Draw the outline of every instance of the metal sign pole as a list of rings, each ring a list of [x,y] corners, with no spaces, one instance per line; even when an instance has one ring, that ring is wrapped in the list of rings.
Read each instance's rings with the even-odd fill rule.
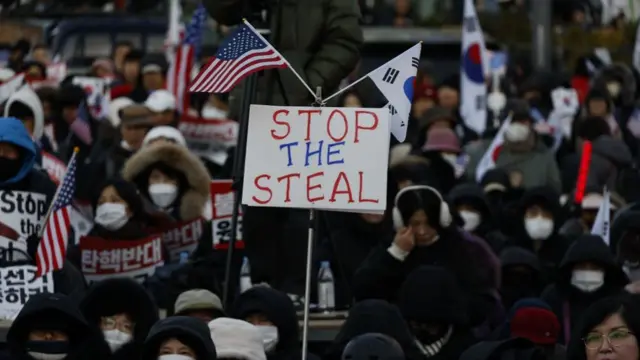
[[[243,95],[239,117],[239,132],[237,144],[234,153],[233,175],[232,173],[234,192],[234,200],[231,224],[231,236],[228,245],[225,272],[225,278],[223,286],[223,301],[225,308],[229,307],[232,296],[229,294],[231,287],[232,262],[237,235],[242,193],[242,184],[245,158],[248,126],[250,107],[253,102],[256,92],[257,82],[259,75],[259,71],[250,75],[245,82],[243,91]]]

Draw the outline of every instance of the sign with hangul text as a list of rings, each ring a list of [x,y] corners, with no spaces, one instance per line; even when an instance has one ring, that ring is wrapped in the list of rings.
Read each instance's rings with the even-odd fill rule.
[[[45,151],[42,151],[42,167],[47,173],[53,182],[57,183],[58,185],[63,178],[65,173],[66,173],[67,167],[65,163],[53,155]]]
[[[87,103],[89,110],[94,118],[99,119],[106,117],[108,109],[107,109],[109,101],[107,87],[108,82],[105,79],[96,77],[76,76],[73,79],[73,84],[79,86],[84,89],[87,96]]]
[[[201,218],[190,221],[185,221],[173,226],[169,229],[165,229],[160,232],[163,244],[167,247],[170,257],[170,262],[173,263],[180,261],[180,255],[184,252],[190,254],[196,249],[203,232],[204,220]]]
[[[210,187],[212,210],[212,225],[213,245],[214,249],[221,250],[228,249],[231,238],[232,230],[232,218],[234,199],[235,197],[232,188],[232,180],[212,180]],[[234,248],[239,249],[244,249],[242,226],[242,207],[239,208],[238,225],[236,235],[236,239]]]
[[[154,274],[156,269],[164,264],[162,250],[162,237],[155,235],[144,239],[130,241],[126,240],[117,240],[86,236],[80,239],[79,247],[81,252],[81,268],[86,280],[90,283],[114,277],[131,277],[141,283]]]
[[[243,204],[254,206],[298,208],[372,212],[383,212],[386,207],[387,174],[390,138],[388,109],[350,108],[285,107],[258,105],[252,105],[250,111],[242,199]]]
[[[223,165],[227,158],[227,150],[236,145],[238,133],[238,122],[227,119],[208,119],[187,115],[183,115],[179,124],[179,129],[185,138],[188,146],[191,151],[199,156],[204,157],[213,162],[219,165]]]
[[[27,249],[26,237],[40,233],[48,208],[45,194],[21,191],[0,191],[0,259],[10,260],[9,256],[20,256],[17,252],[25,253]],[[16,252],[12,251],[15,248]]]
[[[42,293],[55,293],[53,274],[50,272],[40,277],[36,277],[37,267],[33,265],[19,265],[0,268],[0,319],[9,320],[14,320],[24,305],[31,296]]]

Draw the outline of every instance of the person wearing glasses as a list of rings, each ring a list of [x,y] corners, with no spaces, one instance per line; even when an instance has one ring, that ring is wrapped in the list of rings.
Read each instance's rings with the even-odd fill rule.
[[[567,360],[636,360],[640,358],[637,335],[640,330],[640,296],[626,294],[620,296],[606,298],[594,303],[584,314],[583,320],[571,340],[568,347]]]

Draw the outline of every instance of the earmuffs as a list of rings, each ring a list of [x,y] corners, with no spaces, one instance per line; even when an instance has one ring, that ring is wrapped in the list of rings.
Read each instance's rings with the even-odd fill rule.
[[[411,191],[424,190],[429,191],[436,195],[440,202],[440,212],[438,222],[442,227],[446,228],[452,224],[453,220],[448,204],[444,200],[442,196],[435,188],[424,185],[413,185],[404,188],[399,191],[395,197],[394,202],[394,206],[392,212],[392,218],[395,229],[399,230],[407,225],[404,223],[401,212],[398,208],[398,201],[402,195]]]

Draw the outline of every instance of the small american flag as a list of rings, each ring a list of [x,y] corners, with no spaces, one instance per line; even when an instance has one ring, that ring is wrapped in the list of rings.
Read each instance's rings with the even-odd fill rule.
[[[191,92],[223,93],[228,92],[245,77],[255,72],[273,68],[286,68],[288,64],[281,54],[251,27],[246,22],[236,29],[222,44],[215,56],[195,78],[190,88]]]
[[[57,191],[52,208],[49,213],[41,239],[37,249],[37,276],[41,276],[55,270],[59,270],[63,267],[69,235],[70,223],[69,209],[71,206],[75,188],[76,153],[75,151],[67,167],[67,171]]]
[[[206,10],[201,3],[197,9],[196,9],[190,22],[186,29],[184,40],[181,45],[177,47],[175,55],[168,71],[167,82],[167,89],[175,95],[178,106],[178,110],[183,114],[188,109],[189,103],[189,93],[187,90],[191,77],[191,72],[194,64],[201,50],[202,36],[203,29],[207,16]]]

